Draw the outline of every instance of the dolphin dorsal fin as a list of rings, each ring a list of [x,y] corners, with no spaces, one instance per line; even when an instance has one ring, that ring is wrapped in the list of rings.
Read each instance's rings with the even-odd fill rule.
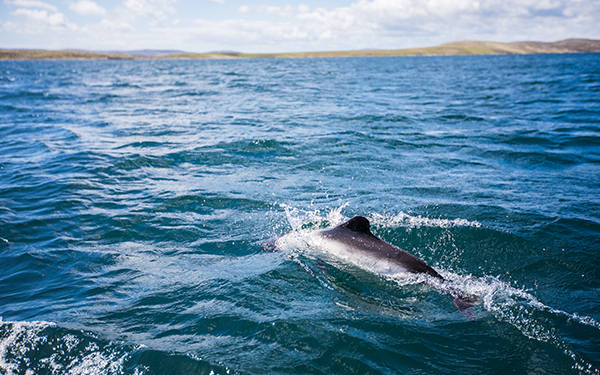
[[[362,216],[356,216],[339,226],[345,228],[354,232],[371,236],[375,236],[370,232],[370,225],[369,220]]]

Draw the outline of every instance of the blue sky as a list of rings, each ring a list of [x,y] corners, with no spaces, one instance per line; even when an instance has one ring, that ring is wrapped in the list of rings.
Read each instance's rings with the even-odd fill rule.
[[[600,39],[600,0],[323,0],[319,1],[309,0],[113,0],[103,1],[81,0],[0,0],[0,48],[80,49],[98,50],[170,49],[198,52],[218,51],[263,52],[285,52],[366,49],[371,48],[388,49],[430,46],[458,40],[489,40],[505,42],[530,40],[553,41],[574,37]]]

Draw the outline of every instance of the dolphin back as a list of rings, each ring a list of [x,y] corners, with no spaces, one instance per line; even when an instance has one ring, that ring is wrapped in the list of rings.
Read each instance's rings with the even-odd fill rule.
[[[356,250],[369,253],[371,257],[385,259],[390,262],[400,265],[408,272],[418,274],[427,274],[438,279],[443,280],[442,276],[437,273],[433,268],[428,265],[422,260],[410,253],[384,241],[374,235],[370,230],[370,225],[369,220],[361,216],[356,216],[346,222],[332,229],[321,232],[326,237],[336,239],[341,242]]]
[[[364,217],[360,216],[356,216],[330,231],[331,235],[335,235],[337,230],[341,228],[356,233],[360,237],[364,236],[363,244],[368,245],[370,251],[380,256],[384,256],[391,261],[403,264],[410,273],[427,274],[444,282],[446,281],[440,274],[422,260],[415,256],[407,252],[376,237],[370,230],[370,222]],[[470,320],[474,320],[474,316],[472,308],[479,298],[473,295],[468,295],[457,290],[441,291],[444,293],[450,294],[452,298],[453,304],[459,312]]]
[[[370,232],[370,223],[368,219],[362,216],[354,216],[353,218],[342,224],[337,227],[339,227],[347,229],[353,232],[361,234],[372,237],[376,237]]]

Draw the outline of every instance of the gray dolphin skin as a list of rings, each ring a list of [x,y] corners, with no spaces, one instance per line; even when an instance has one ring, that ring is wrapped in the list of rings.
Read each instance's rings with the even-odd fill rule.
[[[319,236],[327,242],[332,244],[335,249],[334,253],[346,258],[364,259],[360,262],[370,264],[376,269],[385,270],[381,273],[393,274],[400,272],[405,272],[417,274],[425,274],[444,282],[444,278],[424,261],[405,251],[380,239],[371,233],[369,220],[361,216],[356,216],[346,222],[336,227],[318,232]],[[463,295],[463,293],[452,288],[448,288],[440,291],[452,295],[454,305],[462,314],[471,319],[473,317],[471,308],[477,300],[476,296]]]
[[[369,220],[364,217],[360,216],[356,216],[348,221],[338,226],[331,229],[320,231],[319,235],[328,240],[341,244],[346,251],[351,252],[357,255],[377,260],[395,264],[397,267],[405,272],[416,273],[424,273],[436,278],[443,280],[442,276],[420,259],[409,253],[380,239],[371,233]]]

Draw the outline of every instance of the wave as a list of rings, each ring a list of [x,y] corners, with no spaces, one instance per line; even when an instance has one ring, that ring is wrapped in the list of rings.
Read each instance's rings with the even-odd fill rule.
[[[105,340],[94,334],[79,330],[66,329],[52,322],[40,321],[4,321],[0,319],[0,373],[7,375],[48,373],[55,374],[91,374],[98,375],[121,374],[133,374],[138,375],[158,373],[192,373],[233,374],[238,373],[226,367],[211,364],[193,355],[153,350],[143,345],[132,345],[117,341]]]
[[[67,331],[58,327],[56,323],[43,321],[24,322],[12,321],[4,322],[0,320],[0,369],[5,375],[20,374],[47,373],[83,374],[87,373],[100,374],[112,374],[123,373],[125,361],[129,358],[131,353],[124,346],[110,342],[105,342],[83,332]]]

